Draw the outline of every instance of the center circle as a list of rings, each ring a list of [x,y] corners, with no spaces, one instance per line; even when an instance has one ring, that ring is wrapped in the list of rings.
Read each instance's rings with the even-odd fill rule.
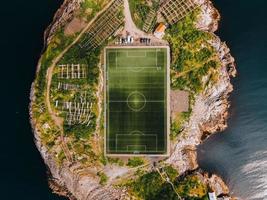
[[[138,92],[135,91],[135,92],[130,93],[127,99],[127,104],[130,109],[136,112],[140,111],[144,108],[146,103],[146,99],[144,95],[142,93]]]

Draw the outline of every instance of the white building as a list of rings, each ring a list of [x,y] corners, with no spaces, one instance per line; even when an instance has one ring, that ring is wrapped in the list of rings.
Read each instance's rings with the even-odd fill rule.
[[[166,28],[168,28],[162,23],[160,23],[156,29],[154,33],[154,36],[160,39],[162,39],[163,35],[164,36]]]
[[[210,193],[209,191],[208,196],[209,196],[209,200],[217,200],[217,198],[215,192]]]

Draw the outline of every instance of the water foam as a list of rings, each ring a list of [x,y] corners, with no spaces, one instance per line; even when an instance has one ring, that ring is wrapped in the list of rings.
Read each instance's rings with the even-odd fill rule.
[[[255,153],[249,158],[250,162],[242,167],[241,170],[243,174],[246,178],[250,186],[247,191],[248,199],[259,200],[267,199],[267,167],[266,169],[267,163],[267,151],[259,151]]]

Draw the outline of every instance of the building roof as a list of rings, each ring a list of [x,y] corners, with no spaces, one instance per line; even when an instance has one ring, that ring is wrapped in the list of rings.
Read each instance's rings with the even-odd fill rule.
[[[166,26],[162,23],[160,23],[157,27],[155,31],[156,32],[164,32],[166,28]]]

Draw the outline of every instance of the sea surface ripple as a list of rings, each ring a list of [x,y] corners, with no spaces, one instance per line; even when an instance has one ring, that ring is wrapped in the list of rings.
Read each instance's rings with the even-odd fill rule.
[[[217,173],[223,177],[229,185],[232,192],[241,199],[250,200],[262,200],[267,199],[267,55],[267,13],[265,8],[267,7],[267,1],[263,0],[256,0],[252,1],[244,0],[215,0],[215,4],[222,16],[222,19],[219,32],[220,37],[225,40],[231,49],[233,55],[236,59],[238,73],[238,77],[233,81],[234,87],[234,91],[230,98],[232,107],[230,109],[229,127],[226,131],[212,136],[198,148],[198,159],[201,167],[208,171]]]

